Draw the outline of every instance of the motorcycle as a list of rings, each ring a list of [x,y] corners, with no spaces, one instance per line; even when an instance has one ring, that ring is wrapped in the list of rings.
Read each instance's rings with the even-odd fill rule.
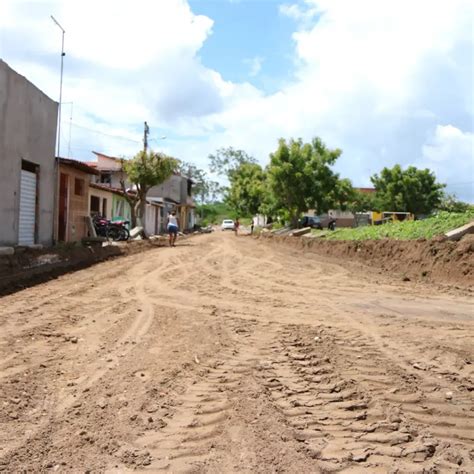
[[[110,220],[106,219],[99,215],[95,215],[93,219],[93,223],[97,234],[97,236],[105,237],[109,240],[118,241],[127,241],[130,236],[129,231],[126,226],[129,224],[129,221],[119,220],[111,222]]]

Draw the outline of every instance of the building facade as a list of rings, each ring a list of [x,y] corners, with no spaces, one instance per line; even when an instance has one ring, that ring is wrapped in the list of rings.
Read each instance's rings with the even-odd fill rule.
[[[54,227],[56,176],[55,150],[58,104],[47,96],[29,81],[9,67],[4,61],[0,60],[0,237],[0,245],[32,245],[36,244],[51,245],[53,241]]]
[[[70,159],[58,158],[59,183],[58,184],[59,189],[57,203],[55,240],[59,242],[76,242],[88,236],[88,228],[86,219],[89,215],[89,188],[91,176],[99,174],[96,170],[78,161]]]

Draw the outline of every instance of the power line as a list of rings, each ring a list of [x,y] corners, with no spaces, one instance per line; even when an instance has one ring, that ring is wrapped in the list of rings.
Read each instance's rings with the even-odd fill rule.
[[[135,143],[141,143],[141,141],[118,135],[111,134],[94,129],[83,125],[78,124],[74,122],[71,122],[72,126],[95,133],[101,135],[113,138],[127,141]]]

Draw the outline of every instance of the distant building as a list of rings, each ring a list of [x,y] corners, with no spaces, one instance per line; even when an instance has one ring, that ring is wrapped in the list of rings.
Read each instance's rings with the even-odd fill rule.
[[[375,188],[363,187],[357,187],[353,189],[356,191],[358,191],[365,194],[373,194],[377,191],[376,190]]]
[[[36,244],[51,245],[53,240],[56,171],[55,158],[55,150],[58,104],[47,96],[32,83],[9,67],[4,61],[0,60],[0,245],[31,245]]]
[[[163,183],[150,189],[147,195],[148,199],[158,198],[162,198],[163,207],[163,211],[165,218],[168,212],[175,210],[179,219],[180,227],[181,232],[193,229],[196,222],[195,211],[195,204],[192,195],[192,188],[193,182],[191,179],[179,174],[174,174]],[[160,233],[165,232],[166,219],[163,219],[160,225]]]
[[[179,218],[181,231],[186,231],[192,229],[195,224],[195,206],[192,194],[192,180],[177,173],[175,173],[163,183],[150,189],[147,195],[147,202],[144,226],[147,233],[151,235],[166,232],[166,222],[167,214],[175,209]],[[99,175],[95,179],[95,183],[104,186],[117,189],[121,187],[122,180],[127,188],[131,187],[126,174],[122,169],[122,159],[97,152],[93,152],[97,157],[97,161],[87,162],[88,165],[93,167],[99,171]]]

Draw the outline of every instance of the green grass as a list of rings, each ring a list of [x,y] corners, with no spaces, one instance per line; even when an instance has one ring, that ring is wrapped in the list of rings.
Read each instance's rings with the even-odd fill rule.
[[[202,213],[202,219],[199,225],[205,226],[209,224],[215,224],[220,225],[224,219],[230,219],[234,220],[238,217],[241,224],[244,225],[250,225],[252,218],[247,216],[238,215],[235,211],[226,204],[218,202],[218,203],[199,205],[196,208],[196,214],[201,216]]]
[[[324,232],[323,238],[334,240],[373,240],[384,239],[407,240],[423,238],[429,239],[443,234],[449,231],[466,224],[474,220],[474,211],[471,210],[463,213],[457,213],[441,212],[436,215],[424,220],[389,223],[377,226],[370,226],[355,228],[354,229],[346,228],[337,229],[333,232]],[[321,231],[313,231],[314,234],[321,235]]]

